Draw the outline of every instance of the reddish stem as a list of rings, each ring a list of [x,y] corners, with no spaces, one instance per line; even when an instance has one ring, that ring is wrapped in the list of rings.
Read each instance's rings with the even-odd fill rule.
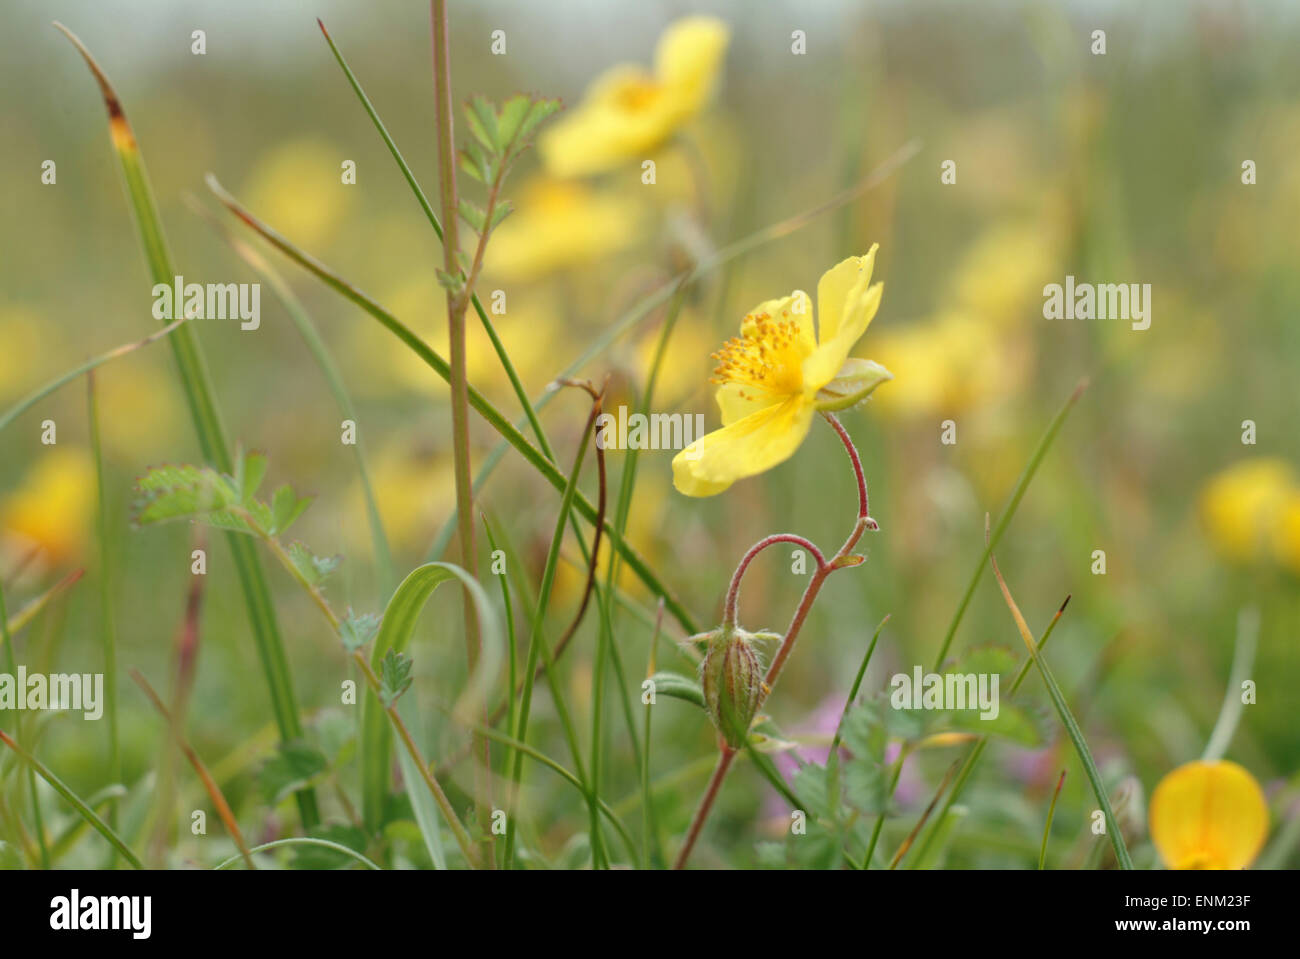
[[[844,544],[829,563],[810,541],[792,534],[777,534],[760,541],[746,553],[732,578],[725,605],[724,626],[734,627],[740,581],[753,558],[766,547],[781,542],[794,542],[810,550],[817,561],[817,568],[807,586],[781,644],[765,676],[765,686],[758,704],[759,709],[769,696],[791,652],[807,617],[825,581],[848,556],[865,531],[878,529],[878,524],[871,518],[865,478],[859,455],[846,430],[833,414],[823,411],[824,417],[842,441],[854,470],[859,496],[859,510],[855,524]],[[674,865],[675,870],[684,868],[737,752],[722,744],[719,762],[693,819],[686,838]]]
[[[826,560],[818,547],[806,538],[793,534],[775,534],[761,540],[750,548],[742,558],[731,579],[725,602],[723,623],[724,627],[735,627],[737,620],[737,607],[740,583],[750,564],[758,554],[768,547],[783,542],[794,543],[806,549],[813,555],[819,572],[826,567]]]

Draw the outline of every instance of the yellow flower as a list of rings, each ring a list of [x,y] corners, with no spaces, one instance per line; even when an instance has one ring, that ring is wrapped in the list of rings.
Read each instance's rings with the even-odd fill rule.
[[[514,202],[516,210],[493,234],[488,249],[486,268],[501,279],[527,281],[570,267],[583,265],[626,247],[635,236],[640,218],[639,204],[605,191],[594,191],[575,182],[536,176],[523,187]]]
[[[1272,458],[1256,458],[1240,462],[1214,476],[1203,488],[1200,498],[1200,513],[1212,544],[1227,560],[1245,562],[1263,558],[1274,545],[1280,517],[1287,501],[1298,489],[1295,472],[1287,462]]]
[[[684,123],[695,116],[712,96],[730,35],[729,28],[720,19],[693,15],[672,23],[660,38],[656,51],[653,74],[638,65],[619,65],[608,70],[593,82],[581,104],[553,125],[539,138],[538,147],[544,164],[553,175],[566,177],[583,176],[604,172],[661,145]]]
[[[848,258],[821,276],[817,294],[820,329],[814,327],[810,296],[802,291],[757,305],[742,321],[741,336],[730,339],[714,357],[720,362],[714,371],[723,428],[699,438],[673,459],[674,486],[688,496],[709,496],[727,489],[733,482],[774,467],[791,456],[808,433],[815,411],[841,409],[856,404],[892,375],[877,363],[848,357],[877,311],[884,287],[870,283],[877,246],[873,246],[866,256]]]
[[[351,188],[340,185],[342,157],[348,155],[326,142],[301,138],[284,143],[259,159],[244,190],[252,210],[294,241],[310,248],[326,244],[335,236],[352,198]]]
[[[59,446],[41,456],[20,487],[6,497],[0,509],[0,524],[8,534],[17,537],[24,546],[42,548],[54,564],[76,557],[83,548],[91,523],[96,491],[94,466],[89,456],[81,450]]]
[[[1166,866],[1173,869],[1244,869],[1254,861],[1266,838],[1269,818],[1266,802],[1259,784],[1247,770],[1229,760],[1190,762],[1170,772],[1157,786],[1152,796],[1149,812],[1151,838]]]
[[[1291,492],[1281,509],[1276,531],[1274,546],[1279,562],[1300,577],[1300,488]]]

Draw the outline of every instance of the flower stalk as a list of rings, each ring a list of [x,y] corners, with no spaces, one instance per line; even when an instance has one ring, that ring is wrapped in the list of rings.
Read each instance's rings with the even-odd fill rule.
[[[833,413],[824,410],[820,413],[843,443],[855,475],[859,497],[859,508],[853,527],[841,548],[828,561],[812,541],[794,534],[777,534],[761,540],[747,551],[732,577],[724,607],[724,632],[736,628],[740,584],[753,559],[767,547],[780,543],[794,543],[809,551],[816,566],[777,652],[768,668],[758,694],[755,710],[762,708],[787,662],[805,622],[827,578],[837,570],[860,565],[864,559],[852,551],[865,532],[879,529],[878,523],[871,517],[865,476],[858,452],[845,428]],[[719,759],[674,865],[675,870],[685,867],[738,751],[725,741],[720,744]]]

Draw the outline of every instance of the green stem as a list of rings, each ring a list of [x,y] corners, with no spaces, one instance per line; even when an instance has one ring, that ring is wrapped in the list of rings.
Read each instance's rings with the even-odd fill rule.
[[[105,675],[105,711],[108,721],[109,754],[108,763],[111,782],[120,783],[122,778],[118,715],[116,634],[111,593],[111,572],[108,513],[97,396],[94,375],[92,371],[87,378],[88,417],[93,460],[95,465],[97,494],[97,526],[100,566],[99,575],[100,629]],[[115,800],[108,808],[108,822],[115,830],[118,825],[118,804]]]

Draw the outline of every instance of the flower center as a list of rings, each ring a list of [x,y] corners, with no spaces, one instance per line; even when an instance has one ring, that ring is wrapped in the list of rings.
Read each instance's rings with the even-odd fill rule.
[[[710,381],[716,384],[734,383],[743,388],[738,393],[743,399],[757,399],[762,393],[786,396],[801,394],[803,387],[802,364],[804,357],[800,344],[797,321],[787,318],[775,321],[769,314],[750,314],[745,319],[742,335],[728,340],[711,356],[719,362]]]
[[[660,89],[658,85],[648,80],[630,80],[619,87],[615,96],[615,101],[619,107],[626,111],[635,113],[647,111],[659,97]]]

